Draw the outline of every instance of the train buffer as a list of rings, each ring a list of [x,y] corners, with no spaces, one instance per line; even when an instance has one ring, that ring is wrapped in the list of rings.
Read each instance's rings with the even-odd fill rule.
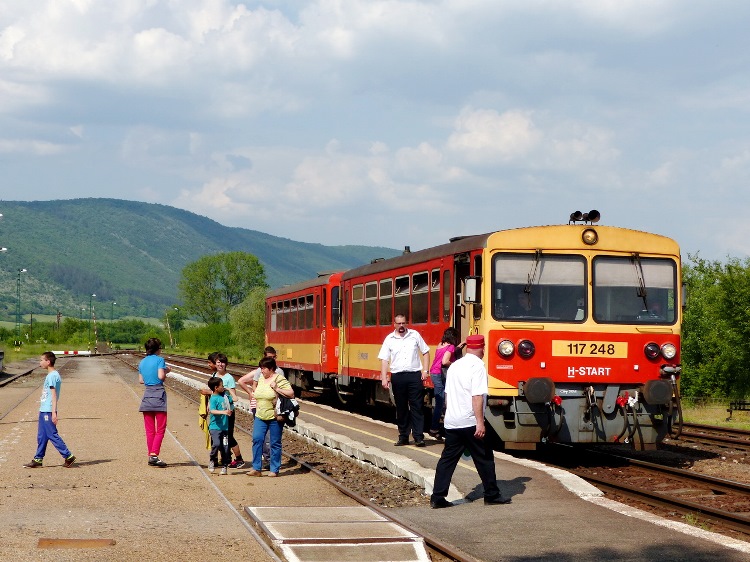
[[[750,400],[736,400],[730,402],[729,407],[727,411],[729,415],[726,419],[726,421],[731,421],[733,411],[750,411]]]

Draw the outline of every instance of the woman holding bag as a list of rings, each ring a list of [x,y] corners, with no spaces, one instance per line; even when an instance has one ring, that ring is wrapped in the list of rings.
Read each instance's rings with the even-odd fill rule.
[[[260,476],[262,467],[262,454],[263,444],[266,434],[270,433],[270,462],[268,476],[273,477],[278,476],[281,464],[283,422],[276,421],[275,406],[277,394],[290,398],[294,398],[294,391],[286,377],[276,374],[276,360],[271,357],[264,357],[260,361],[261,376],[253,392],[253,396],[257,403],[257,408],[253,423],[253,469],[248,474],[252,476]]]

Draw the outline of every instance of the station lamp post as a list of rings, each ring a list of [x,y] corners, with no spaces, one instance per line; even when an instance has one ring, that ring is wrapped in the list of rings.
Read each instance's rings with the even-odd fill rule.
[[[93,298],[97,296],[95,294],[91,294],[90,298],[89,315],[88,337],[89,344],[91,341],[91,326],[93,315]]]
[[[117,303],[112,301],[111,306],[110,327],[110,332],[109,337],[110,343],[110,345],[112,341],[113,329],[114,329],[113,324],[114,311],[114,307]]]
[[[21,279],[21,274],[27,272],[27,269],[23,268],[18,268],[17,285],[16,322],[16,334],[18,339],[20,340],[21,311],[20,289]]]

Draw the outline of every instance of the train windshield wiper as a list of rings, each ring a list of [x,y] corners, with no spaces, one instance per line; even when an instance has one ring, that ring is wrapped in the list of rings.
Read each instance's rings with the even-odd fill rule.
[[[531,268],[527,276],[527,282],[524,288],[524,293],[530,296],[532,287],[537,276],[539,265],[541,261],[542,253],[542,249],[535,249],[534,259]]]
[[[633,253],[631,256],[631,262],[633,265],[635,274],[638,282],[637,296],[643,299],[643,310],[648,310],[647,297],[647,291],[645,283],[645,278],[639,253]]]

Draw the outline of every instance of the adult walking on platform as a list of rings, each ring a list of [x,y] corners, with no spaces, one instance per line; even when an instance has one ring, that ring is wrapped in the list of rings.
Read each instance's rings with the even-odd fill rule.
[[[466,355],[451,365],[448,370],[446,384],[446,413],[444,419],[445,435],[445,446],[436,468],[433,490],[430,503],[432,508],[441,508],[452,507],[452,503],[446,499],[453,473],[462,454],[466,449],[470,453],[484,488],[484,503],[490,505],[510,503],[510,498],[502,498],[496,479],[496,473],[493,449],[486,438],[484,413],[488,390],[488,375],[482,359],[484,355],[485,341],[483,335],[472,335],[466,338]]]
[[[424,447],[424,421],[423,406],[425,389],[423,381],[427,378],[430,364],[429,348],[416,330],[408,329],[405,315],[399,314],[394,319],[395,330],[385,338],[377,358],[381,360],[381,383],[383,388],[387,390],[391,384],[397,412],[397,422],[399,434],[396,446],[409,445],[409,433],[410,428],[417,447]],[[390,382],[387,376],[389,369],[391,374]]]
[[[157,338],[150,338],[145,344],[146,356],[139,364],[139,382],[145,385],[144,394],[139,409],[143,414],[148,454],[148,465],[158,467],[167,467],[166,463],[159,458],[160,448],[165,434],[167,422],[167,400],[166,393],[163,383],[170,369],[160,354],[162,347],[161,341]]]

